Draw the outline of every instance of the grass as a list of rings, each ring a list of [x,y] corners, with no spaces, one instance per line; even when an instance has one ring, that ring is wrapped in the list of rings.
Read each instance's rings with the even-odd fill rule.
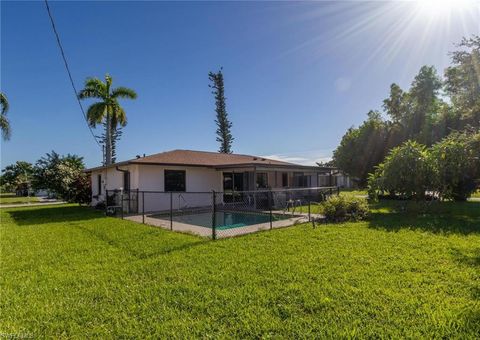
[[[353,195],[358,196],[364,196],[368,195],[368,191],[365,189],[352,189],[342,188],[341,190],[341,194]]]
[[[26,203],[37,202],[39,201],[37,197],[29,197],[17,196],[13,193],[0,193],[0,204],[17,204]]]
[[[372,211],[371,221],[336,225],[323,225],[314,229],[307,224],[229,239],[213,241],[102,216],[100,212],[76,206],[1,209],[1,314],[0,333],[44,337],[114,338],[118,337],[205,338],[309,338],[369,337],[374,338],[477,338],[480,331],[480,202],[438,204],[427,214],[410,209],[405,213],[397,212],[404,208],[391,202],[377,204]]]

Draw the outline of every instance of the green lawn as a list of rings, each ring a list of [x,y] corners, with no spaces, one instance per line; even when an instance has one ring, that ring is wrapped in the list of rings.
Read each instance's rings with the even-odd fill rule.
[[[354,337],[423,338],[477,338],[480,333],[480,203],[443,203],[435,206],[431,214],[396,213],[401,207],[394,203],[375,205],[370,221],[338,225],[322,225],[314,229],[307,224],[229,239],[212,241],[107,217],[88,208],[74,206],[1,209],[0,333],[46,337],[112,338],[116,337],[207,338],[323,338]]]
[[[365,189],[347,189],[343,188],[345,189],[341,189],[341,194],[345,194],[359,196],[364,196],[368,195],[368,191]]]
[[[16,204],[33,202],[37,202],[39,201],[37,197],[27,197],[17,196],[13,193],[0,193],[0,204]]]

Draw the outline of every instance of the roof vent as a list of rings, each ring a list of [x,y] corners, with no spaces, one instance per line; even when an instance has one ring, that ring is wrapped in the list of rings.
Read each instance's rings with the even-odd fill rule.
[[[136,155],[136,159],[139,159],[141,156],[140,155]]]
[[[255,160],[255,161],[259,159],[256,157],[254,157],[253,160]]]
[[[266,159],[264,158],[262,158],[262,161],[266,161]]]

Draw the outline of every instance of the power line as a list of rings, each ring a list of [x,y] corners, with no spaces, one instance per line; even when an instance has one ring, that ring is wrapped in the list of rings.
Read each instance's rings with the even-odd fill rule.
[[[55,23],[47,0],[45,0],[46,10],[47,8],[48,15],[50,19],[53,31],[56,37],[57,43],[61,53],[62,58],[64,62],[65,67],[76,98],[88,128],[98,146],[101,147],[101,146],[96,137],[91,127],[88,123],[88,120],[82,104],[78,95],[77,89],[76,89],[71,72],[69,67],[59,35],[57,31]]]

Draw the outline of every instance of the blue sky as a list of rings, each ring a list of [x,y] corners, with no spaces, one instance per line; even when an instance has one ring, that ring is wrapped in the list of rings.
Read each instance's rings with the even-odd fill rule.
[[[131,159],[137,154],[149,154],[177,148],[216,151],[214,101],[208,85],[208,72],[224,68],[228,112],[233,123],[234,152],[276,157],[307,164],[330,157],[347,128],[362,122],[370,109],[379,109],[392,81],[406,87],[423,64],[435,65],[441,74],[449,61],[447,54],[462,37],[480,33],[480,8],[478,2],[466,1],[461,9],[450,4],[441,10],[417,3],[379,2],[123,2],[50,2],[77,88],[81,88],[85,77],[112,75],[115,84],[134,88],[138,94],[138,100],[123,102],[129,121],[118,147],[118,159]],[[2,167],[17,160],[34,161],[51,150],[82,155],[89,167],[101,163],[101,152],[90,135],[74,97],[60,56],[43,2],[1,2],[1,90],[7,94],[10,102],[9,116],[13,132],[12,140],[2,144]]]

